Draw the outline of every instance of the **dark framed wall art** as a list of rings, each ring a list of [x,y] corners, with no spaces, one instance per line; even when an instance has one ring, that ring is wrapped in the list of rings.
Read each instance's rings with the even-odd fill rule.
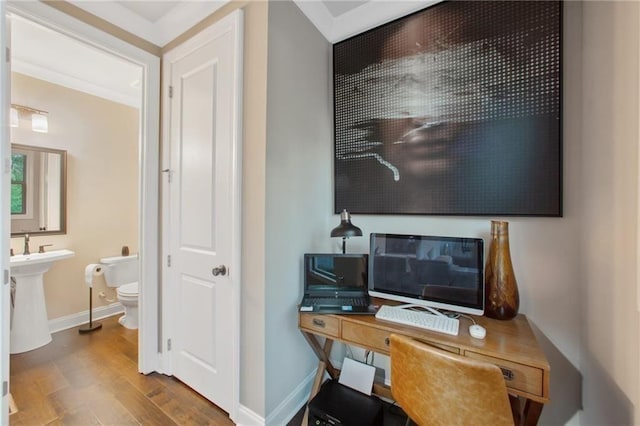
[[[562,216],[562,140],[561,109],[562,3],[554,1],[452,1],[440,3],[334,45],[335,159],[335,212],[346,209],[352,213],[371,214]]]

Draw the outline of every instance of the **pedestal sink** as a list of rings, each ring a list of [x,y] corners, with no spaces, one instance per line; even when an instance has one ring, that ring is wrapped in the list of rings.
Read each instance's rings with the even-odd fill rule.
[[[10,257],[10,268],[11,276],[16,280],[16,287],[10,337],[10,353],[14,354],[29,351],[45,345],[51,341],[51,335],[49,330],[43,283],[43,276],[50,268],[54,262],[75,256],[75,252],[65,249],[41,253],[37,253],[26,255],[15,255]]]

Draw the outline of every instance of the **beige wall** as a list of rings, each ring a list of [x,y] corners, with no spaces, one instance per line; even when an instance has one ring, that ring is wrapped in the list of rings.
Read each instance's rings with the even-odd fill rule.
[[[265,297],[266,292],[265,277],[266,224],[265,217],[266,187],[266,131],[267,67],[267,38],[268,2],[234,2],[238,8],[242,7],[245,13],[244,30],[243,133],[242,188],[242,273],[241,314],[240,403],[262,416],[266,416],[265,401],[268,385],[265,380]]]
[[[582,179],[583,185],[581,234],[584,251],[580,292],[582,307],[584,345],[581,356],[581,368],[584,378],[584,413],[581,424],[636,424],[640,422],[638,385],[640,357],[637,275],[638,174],[639,110],[639,78],[640,4],[636,2],[583,2],[583,98]]]
[[[32,132],[25,121],[11,131],[11,142],[66,150],[68,158],[67,223],[67,235],[32,236],[30,246],[33,253],[41,244],[54,244],[49,250],[65,248],[75,251],[75,257],[58,262],[44,275],[45,294],[49,320],[88,310],[88,289],[84,282],[84,269],[87,264],[98,262],[101,257],[119,255],[122,245],[128,245],[133,254],[138,251],[138,113],[137,109],[19,74],[12,73],[12,102],[49,112],[49,132],[45,134]],[[102,276],[94,282],[94,307],[110,304],[97,296],[103,290],[109,299],[116,299],[115,289],[106,287]],[[23,252],[23,238],[11,238],[11,246],[17,254]]]

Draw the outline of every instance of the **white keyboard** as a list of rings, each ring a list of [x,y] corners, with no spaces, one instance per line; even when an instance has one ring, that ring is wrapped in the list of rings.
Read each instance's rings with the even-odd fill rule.
[[[381,305],[375,316],[377,319],[412,326],[456,336],[458,335],[459,323],[458,319],[423,312],[385,305]]]

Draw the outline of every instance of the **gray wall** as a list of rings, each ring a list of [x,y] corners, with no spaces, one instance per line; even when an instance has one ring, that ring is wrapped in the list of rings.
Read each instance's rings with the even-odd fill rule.
[[[332,202],[332,112],[330,74],[331,46],[292,2],[277,1],[269,3],[267,99],[266,208],[266,302],[265,340],[266,344],[266,402],[267,424],[284,424],[276,415],[287,410],[280,407],[312,371],[317,363],[306,342],[297,328],[297,305],[301,299],[302,253],[328,250]],[[296,410],[299,401],[292,401]]]

